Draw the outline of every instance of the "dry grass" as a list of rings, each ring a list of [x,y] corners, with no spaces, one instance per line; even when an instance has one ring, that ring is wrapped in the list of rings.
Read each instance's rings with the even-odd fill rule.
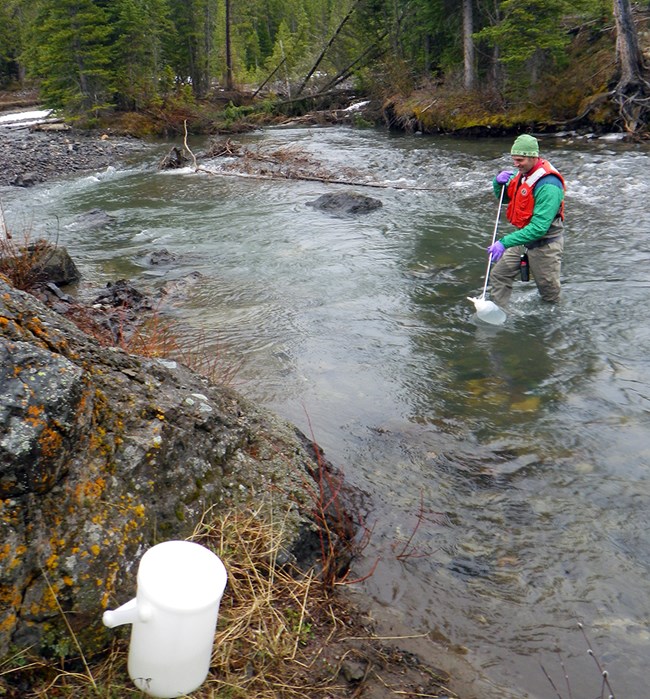
[[[219,631],[216,636],[213,658],[213,670],[200,696],[205,698],[212,697],[302,698],[306,696],[315,697],[335,689],[332,685],[336,677],[325,678],[315,668],[319,644],[324,644],[345,626],[337,617],[336,604],[323,583],[311,571],[303,572],[288,560],[281,543],[286,539],[283,522],[274,521],[273,515],[260,509],[227,514],[214,521],[204,518],[193,537],[216,552],[225,563],[230,578],[220,613]]]
[[[69,305],[65,314],[78,328],[104,346],[117,347],[129,353],[149,358],[175,359],[217,385],[232,386],[242,365],[242,358],[229,357],[225,349],[207,340],[203,331],[189,335],[180,335],[174,323],[158,309],[134,312],[125,307],[105,307],[99,308],[75,303]]]
[[[206,512],[191,538],[212,550],[222,559],[228,573],[228,584],[222,601],[209,676],[201,688],[191,695],[196,699],[252,698],[259,699],[293,699],[324,696],[343,696],[343,684],[339,683],[337,669],[319,662],[321,650],[336,636],[345,632],[346,624],[338,615],[345,613],[312,571],[301,571],[283,548],[286,535],[284,521],[275,517],[271,507],[264,504],[256,508],[220,513],[213,510]],[[9,658],[0,669],[0,696],[80,699],[88,697],[117,698],[142,695],[126,675],[127,641],[119,640],[105,657],[92,661],[86,659],[81,648],[78,662],[29,660],[27,653]]]
[[[43,280],[43,269],[57,245],[44,239],[32,240],[31,227],[26,227],[18,242],[7,225],[2,207],[0,204],[0,274],[4,275],[16,289],[27,291],[33,291]]]
[[[67,307],[65,314],[78,328],[104,346],[118,347],[129,353],[151,358],[158,357],[170,357],[179,351],[179,341],[174,331],[172,323],[164,318],[159,311],[134,311],[124,306],[98,308],[80,303],[73,303]]]

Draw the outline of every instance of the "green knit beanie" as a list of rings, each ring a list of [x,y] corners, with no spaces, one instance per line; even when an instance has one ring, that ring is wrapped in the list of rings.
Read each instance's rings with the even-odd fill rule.
[[[539,147],[537,139],[530,135],[524,134],[517,137],[511,149],[511,155],[525,156],[530,157],[539,156]]]

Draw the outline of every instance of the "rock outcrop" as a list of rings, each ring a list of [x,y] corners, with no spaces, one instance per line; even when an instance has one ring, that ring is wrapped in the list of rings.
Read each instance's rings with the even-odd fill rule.
[[[229,389],[216,386],[174,361],[138,358],[120,350],[103,347],[32,296],[14,289],[0,277],[0,655],[30,646],[42,655],[63,653],[66,638],[72,650],[67,623],[88,653],[105,647],[111,635],[100,623],[103,609],[125,602],[133,594],[136,565],[148,546],[167,539],[188,537],[208,507],[226,508],[251,498],[278,498],[296,536],[309,529],[296,504],[305,497],[304,478],[319,466],[309,441],[292,426],[253,405]]]

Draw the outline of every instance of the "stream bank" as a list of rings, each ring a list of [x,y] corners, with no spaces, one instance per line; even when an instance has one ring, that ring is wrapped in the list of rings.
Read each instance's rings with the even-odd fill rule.
[[[335,169],[353,167],[370,177],[436,188],[421,194],[392,189],[372,190],[384,205],[364,218],[337,220],[305,205],[334,186],[296,181],[269,182],[194,174],[190,168],[162,173],[145,166],[96,177],[66,178],[28,190],[14,187],[2,191],[9,220],[61,220],[61,237],[88,279],[151,278],[140,262],[143,252],[163,245],[178,259],[166,274],[186,274],[200,266],[205,278],[181,313],[199,338],[206,327],[211,345],[248,360],[236,379],[243,393],[311,433],[304,414],[307,410],[318,442],[355,482],[377,496],[375,535],[360,577],[380,554],[379,571],[363,585],[389,607],[399,607],[415,630],[448,629],[451,643],[467,645],[470,662],[519,691],[511,696],[548,696],[549,689],[538,665],[555,668],[558,648],[563,648],[575,695],[596,694],[594,672],[578,633],[567,621],[578,616],[587,622],[620,692],[643,697],[643,625],[620,626],[619,619],[642,620],[647,599],[643,515],[647,503],[641,389],[647,382],[647,331],[634,320],[643,304],[647,252],[642,233],[647,215],[638,191],[648,159],[644,149],[608,139],[542,139],[545,151],[571,182],[569,254],[566,259],[566,302],[552,315],[535,303],[534,290],[521,284],[509,325],[496,338],[472,324],[467,300],[485,269],[483,244],[494,223],[495,204],[488,182],[507,159],[511,140],[405,136],[379,130],[334,128],[261,129],[245,138],[265,152],[296,147]],[[399,563],[392,549],[411,530],[423,490],[427,509],[447,516],[419,528],[419,546],[436,554]],[[89,235],[74,226],[80,215],[97,207],[111,215],[116,222]]]
[[[485,698],[490,696],[475,672],[455,649],[444,649],[425,634],[415,634],[399,620],[398,615],[358,594],[342,592],[337,596],[347,622],[335,638],[325,633],[327,626],[313,632],[308,650],[324,683],[333,684],[329,697],[364,697],[368,699],[388,699],[398,692],[407,696],[456,697],[463,699]],[[117,353],[100,351],[103,361],[91,358],[93,350],[67,322],[46,311],[30,299],[7,290],[5,298],[13,298],[13,308],[3,315],[8,320],[2,334],[10,354],[17,343],[22,347],[28,338],[39,346],[31,360],[32,365],[43,352],[61,352],[61,361],[75,373],[79,396],[94,396],[95,403],[107,387],[135,380],[149,386],[146,365]],[[17,152],[34,149],[34,163],[43,163],[42,180],[118,164],[113,158],[117,152],[128,157],[132,152],[130,139],[120,140],[123,150],[101,148],[108,140],[90,136],[73,136],[78,147],[66,150],[66,158],[50,146],[53,140],[61,147],[72,141],[70,132],[30,132],[18,129],[2,142],[12,146],[9,152],[15,152],[16,136],[26,145]],[[65,541],[80,541],[80,535],[62,536],[54,543],[44,540],[38,549],[51,547],[48,572],[60,602],[75,615],[74,630],[83,642],[98,643],[92,610],[107,603],[106,590],[95,590],[103,599],[93,601],[93,592],[83,587],[83,565],[67,571],[74,553],[66,554]],[[55,471],[44,482],[48,489],[52,487],[51,506],[51,520],[59,521],[56,508],[67,503],[74,509],[75,498],[80,497],[81,509],[93,507],[93,523],[97,520],[105,479],[98,465],[80,472],[61,464],[62,451],[48,452],[56,464]],[[168,368],[160,365],[153,370],[152,382],[158,386],[156,409],[137,413],[149,421],[153,436],[150,449],[143,451],[143,463],[151,463],[151,452],[156,454],[155,463],[160,465],[167,455],[175,461],[181,442],[169,449],[164,446],[168,436],[157,442],[157,426],[171,425],[171,418],[176,409],[164,410],[160,408],[163,384],[170,380],[174,391],[193,391],[195,396],[210,396],[212,409],[219,400],[219,390],[208,386],[205,381],[183,373],[182,378],[170,379]],[[116,418],[115,425],[107,428],[85,430],[81,424],[62,438],[74,445],[75,458],[79,457],[79,444],[88,438],[98,458],[114,451],[125,438],[123,418]],[[145,508],[131,502],[123,511],[130,518],[126,527],[116,525],[109,528],[111,534],[128,530],[129,541],[119,543],[134,548],[146,521]],[[17,668],[3,679],[2,689],[8,697],[28,696],[34,688],[32,676]],[[46,606],[46,591],[44,587],[39,593],[43,597],[40,617],[48,619],[47,643],[59,648],[70,644],[63,629],[55,630],[56,609]],[[246,443],[259,444],[268,439],[252,430],[249,435],[233,446],[233,454],[238,451],[248,460],[261,458],[255,449],[246,447]],[[102,384],[89,392],[84,386],[83,367],[74,368],[74,356],[83,345],[83,366],[95,377],[103,376]],[[126,571],[116,568],[110,560],[97,569],[108,571],[112,592],[127,583]],[[13,540],[16,556],[12,564],[34,565],[36,551]],[[110,408],[123,399],[103,401],[83,418],[107,420]],[[164,519],[191,530],[193,517],[178,517],[178,508],[172,505]],[[233,411],[238,429],[257,411],[251,406]],[[60,518],[83,529],[83,513],[79,511],[74,517]],[[95,566],[99,561],[99,549],[89,539],[88,548]],[[239,399],[229,391],[224,393],[223,400],[231,405],[239,404]],[[13,518],[23,494],[16,492],[10,514]],[[79,411],[70,404],[68,418],[54,423],[68,423]],[[125,440],[144,447],[148,437],[144,436]],[[269,442],[280,438],[279,428],[270,427]],[[96,445],[89,436],[96,432],[107,437]],[[28,595],[33,609],[38,597],[34,587]],[[67,403],[53,399],[48,405],[48,410]],[[29,328],[20,329],[22,317],[31,319]],[[14,636],[14,648],[20,648],[22,636]],[[12,427],[18,429],[20,420],[13,414]],[[12,327],[19,334],[12,337],[5,328]],[[243,479],[249,487],[254,479],[250,476]],[[27,304],[24,311],[16,311],[21,302]],[[116,369],[118,380],[107,379]],[[256,477],[265,478],[264,465]],[[22,593],[11,598],[19,600],[27,596]],[[176,403],[180,405],[184,400],[182,395]],[[103,508],[102,517],[110,511]],[[297,453],[298,446],[289,449]],[[33,579],[24,574],[25,581]],[[33,578],[39,580],[38,571]]]

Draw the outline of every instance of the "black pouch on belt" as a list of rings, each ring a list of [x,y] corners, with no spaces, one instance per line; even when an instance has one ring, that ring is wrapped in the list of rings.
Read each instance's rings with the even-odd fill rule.
[[[528,253],[521,254],[519,266],[520,268],[521,281],[525,282],[529,281],[529,266]]]

